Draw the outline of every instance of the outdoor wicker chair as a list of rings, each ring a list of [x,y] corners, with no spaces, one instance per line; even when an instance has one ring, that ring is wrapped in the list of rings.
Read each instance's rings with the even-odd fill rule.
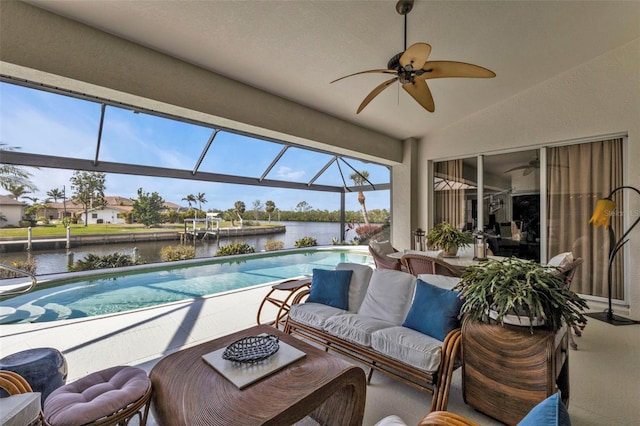
[[[378,253],[370,244],[369,251],[374,260],[377,269],[387,269],[398,270],[398,271],[402,270],[402,266],[399,259],[391,259],[385,255]],[[395,252],[398,252],[398,250],[394,249]]]
[[[460,271],[447,263],[443,259],[417,254],[408,253],[402,256],[401,261],[402,265],[404,265],[408,272],[417,277],[421,274],[430,274],[457,277],[461,277],[461,271]]]

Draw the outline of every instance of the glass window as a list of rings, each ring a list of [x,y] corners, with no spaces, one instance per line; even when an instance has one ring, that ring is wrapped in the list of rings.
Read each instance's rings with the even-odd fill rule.
[[[527,150],[518,152],[484,156],[484,194],[483,199],[484,229],[489,235],[489,247],[494,255],[505,256],[511,256],[540,261],[540,158],[538,150]]]
[[[217,134],[198,171],[230,175],[260,178],[283,148],[283,144],[265,141],[247,136],[222,131]],[[207,135],[205,143],[211,135]],[[201,155],[199,150],[197,155]]]
[[[127,109],[108,106],[105,111],[99,158],[105,161],[144,165],[174,169],[193,170],[211,134],[213,129],[184,122],[143,113],[134,112]]]
[[[20,152],[86,159],[94,159],[102,106],[97,103],[7,83],[0,82],[0,142],[8,146],[19,148]]]
[[[460,229],[472,230],[476,228],[477,212],[477,159],[473,158],[443,161],[434,163],[434,220],[435,224],[446,222],[454,225]]]

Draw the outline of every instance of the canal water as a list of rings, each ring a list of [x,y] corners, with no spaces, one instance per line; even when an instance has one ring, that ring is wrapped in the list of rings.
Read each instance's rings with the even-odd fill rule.
[[[163,241],[92,245],[72,247],[69,253],[66,249],[56,250],[35,250],[31,253],[25,252],[16,252],[0,253],[0,263],[9,264],[14,261],[26,261],[30,257],[36,261],[36,275],[66,272],[68,264],[84,258],[89,253],[104,255],[117,252],[132,255],[134,247],[138,250],[139,256],[147,263],[161,262],[160,252],[163,247],[180,244],[178,240]],[[339,223],[322,222],[285,222],[279,222],[286,226],[286,232],[276,234],[227,238],[213,239],[203,242],[195,242],[196,258],[213,257],[220,246],[244,242],[255,248],[256,252],[263,251],[267,241],[274,240],[283,241],[285,249],[294,248],[296,241],[306,236],[314,237],[319,245],[331,245],[333,238],[340,238],[341,231]],[[345,236],[347,241],[353,240],[356,234],[353,230],[348,230]]]

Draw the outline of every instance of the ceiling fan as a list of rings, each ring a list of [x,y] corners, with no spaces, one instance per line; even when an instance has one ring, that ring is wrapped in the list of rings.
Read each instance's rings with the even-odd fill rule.
[[[424,108],[430,112],[434,112],[435,106],[433,98],[426,81],[428,79],[457,77],[492,78],[496,76],[494,72],[480,66],[461,62],[449,61],[427,61],[431,51],[431,46],[426,43],[416,43],[407,48],[407,14],[412,10],[414,0],[399,0],[396,5],[396,11],[405,17],[404,34],[404,51],[393,56],[388,62],[386,69],[377,69],[362,71],[339,78],[330,83],[334,83],[343,79],[360,74],[372,73],[395,74],[393,78],[382,83],[372,90],[362,102],[357,110],[358,114],[379,94],[396,81],[400,82],[404,90],[408,93]]]
[[[526,164],[518,166],[515,167],[505,171],[504,173],[508,173],[513,172],[519,170],[523,170],[523,176],[526,176],[530,174],[539,169],[540,169],[540,161],[537,155],[536,154],[536,158],[530,161]]]
[[[523,165],[517,166],[505,171],[504,174],[520,170],[523,170],[523,176],[529,175],[539,169],[540,169],[540,162],[539,155],[540,154],[536,153],[536,158]],[[546,167],[553,168],[568,168],[568,166],[560,164],[548,163]]]

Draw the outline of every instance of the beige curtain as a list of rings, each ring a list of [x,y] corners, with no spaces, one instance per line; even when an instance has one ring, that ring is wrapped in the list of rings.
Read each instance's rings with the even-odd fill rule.
[[[459,188],[465,186],[463,176],[463,159],[453,160],[438,162],[434,164],[435,189],[434,196],[435,216],[434,214],[435,224],[447,222],[459,228],[465,227],[465,189]]]
[[[608,297],[607,280],[607,270],[610,241],[608,233],[603,227],[596,229],[588,223],[593,211],[597,199],[607,197],[614,188],[623,185],[623,171],[622,138],[597,142],[548,148],[548,252],[550,257],[563,252],[571,251],[575,257],[582,257],[584,262],[572,282],[572,289],[580,294]],[[620,250],[612,267],[612,299],[624,299],[623,264],[624,252]],[[610,223],[618,239],[624,233],[622,215],[614,215]],[[614,200],[617,204],[617,210],[622,211],[622,195],[617,193]]]

